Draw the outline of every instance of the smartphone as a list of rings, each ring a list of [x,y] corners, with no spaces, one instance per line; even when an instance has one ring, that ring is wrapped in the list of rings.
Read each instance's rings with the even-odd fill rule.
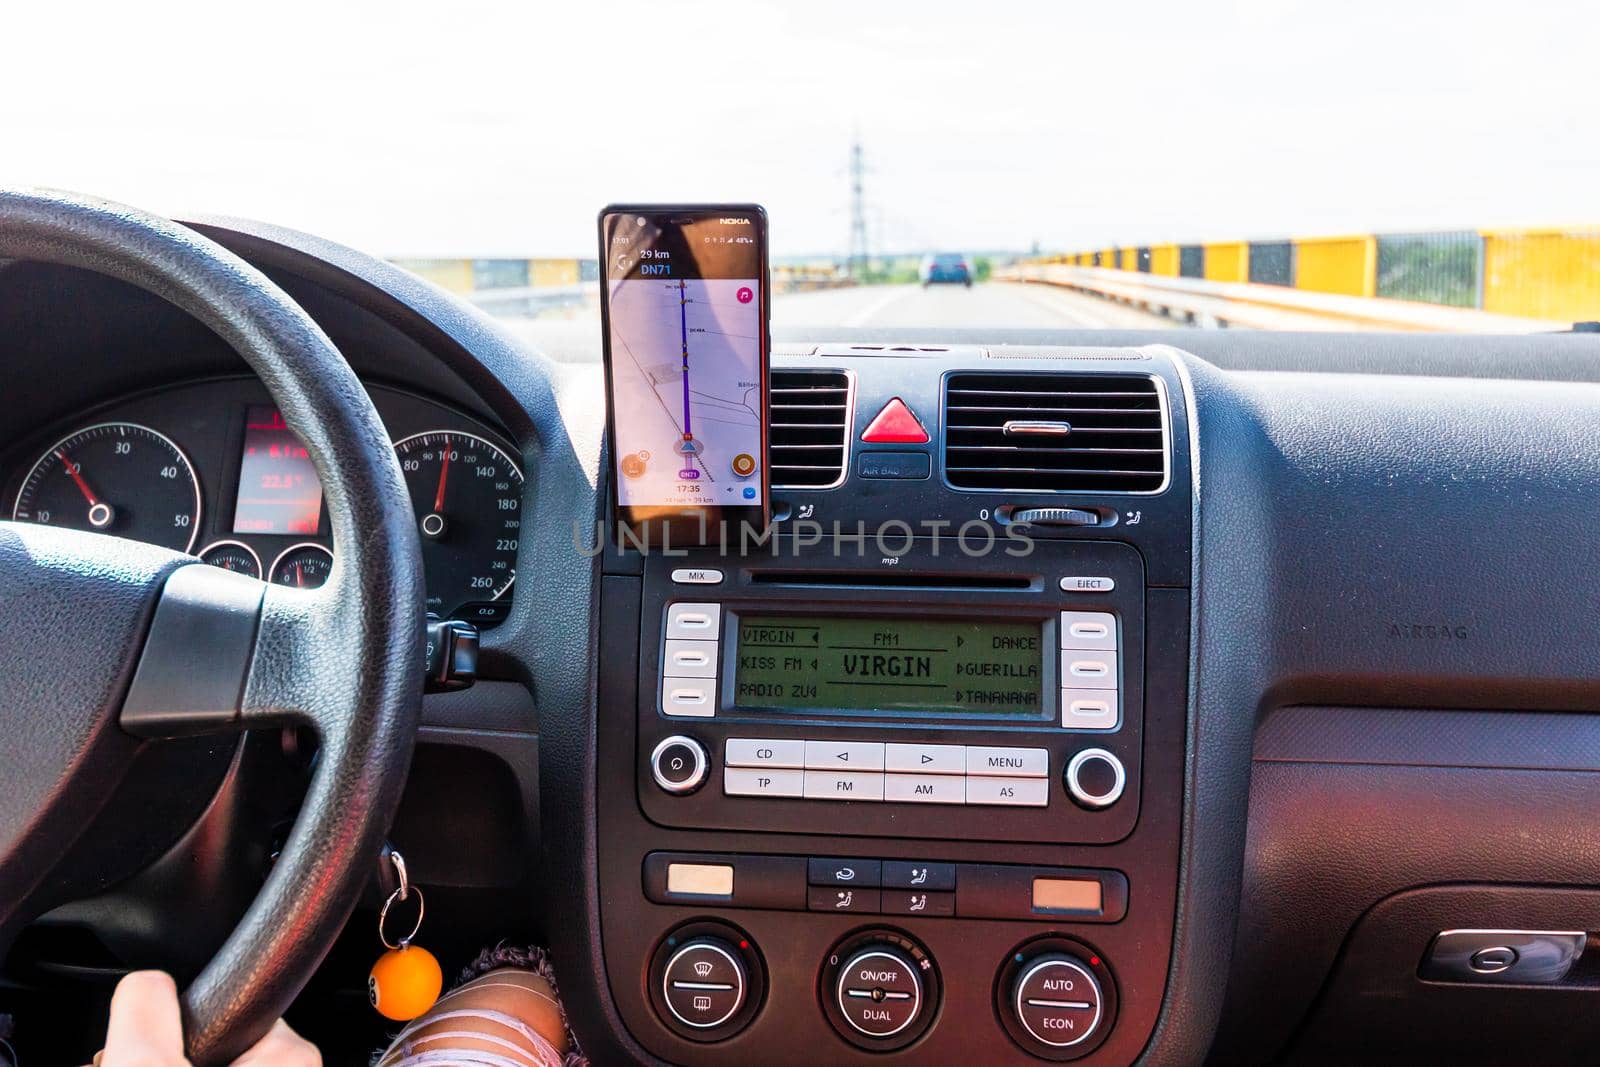
[[[616,520],[638,544],[677,547],[736,541],[742,524],[765,531],[770,514],[767,460],[770,338],[767,217],[762,207],[752,204],[611,205],[599,215],[599,263],[613,507]]]

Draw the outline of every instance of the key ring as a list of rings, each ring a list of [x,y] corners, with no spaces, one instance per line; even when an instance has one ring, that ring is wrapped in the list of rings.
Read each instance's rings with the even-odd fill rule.
[[[420,929],[425,912],[424,896],[420,887],[414,887],[409,884],[408,875],[404,859],[398,851],[391,850],[390,857],[396,869],[399,881],[399,885],[387,898],[380,912],[379,925],[380,940],[388,949],[397,950],[406,948],[415,937]],[[397,942],[390,942],[386,932],[386,921],[391,907],[397,900],[405,902],[414,891],[417,899],[418,912],[411,931]]]

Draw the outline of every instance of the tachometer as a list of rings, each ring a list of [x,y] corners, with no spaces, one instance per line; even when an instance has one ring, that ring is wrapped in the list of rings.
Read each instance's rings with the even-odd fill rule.
[[[514,580],[520,528],[520,506],[524,479],[521,470],[505,453],[483,438],[456,431],[436,430],[398,440],[395,446],[415,511],[421,536],[427,591],[427,610],[443,617],[459,617],[477,621],[485,615],[469,610],[471,605],[499,600],[506,595]]]
[[[200,528],[201,508],[200,488],[189,458],[171,439],[148,427],[128,422],[107,422],[83,428],[53,444],[38,460],[25,479],[13,508],[13,519],[118,535],[184,552],[192,550]]]

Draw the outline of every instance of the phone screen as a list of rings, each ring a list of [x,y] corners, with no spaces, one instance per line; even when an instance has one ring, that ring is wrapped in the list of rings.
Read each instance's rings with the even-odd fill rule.
[[[633,525],[669,523],[674,544],[696,543],[695,526],[704,530],[704,541],[718,538],[707,521],[765,521],[768,513],[766,457],[768,352],[765,215],[758,207],[742,206],[608,208],[601,216],[602,287],[617,517]]]

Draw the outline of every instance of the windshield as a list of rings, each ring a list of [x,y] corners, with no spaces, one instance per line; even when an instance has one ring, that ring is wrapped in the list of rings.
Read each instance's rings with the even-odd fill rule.
[[[266,6],[171,2],[157,7],[20,4],[7,13],[8,60],[0,68],[0,180],[92,192],[180,217],[216,213],[254,217],[317,233],[391,259],[477,304],[559,358],[598,359],[596,211],[607,202],[761,202],[771,217],[774,328],[780,339],[818,330],[1278,328],[1518,332],[1561,329],[1600,317],[1600,115],[1595,103],[1593,46],[1600,10],[1587,3],[1420,2],[1025,4],[888,3],[316,4],[287,0]]]

